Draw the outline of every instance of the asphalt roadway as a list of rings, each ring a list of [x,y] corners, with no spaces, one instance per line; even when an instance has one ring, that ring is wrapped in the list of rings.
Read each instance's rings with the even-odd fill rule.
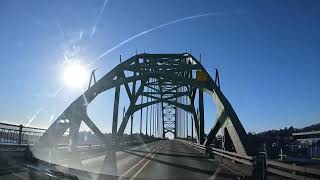
[[[83,170],[96,173],[117,176],[117,179],[240,179],[240,175],[220,163],[210,159],[198,150],[191,147],[178,140],[162,140],[151,143],[118,152],[117,152],[112,155],[103,155],[83,160],[82,161]]]
[[[74,179],[84,180],[129,179],[241,179],[241,175],[221,163],[209,158],[197,149],[194,148],[178,140],[161,140],[145,144],[117,152],[102,152],[98,154],[91,154],[88,156],[74,158],[75,161],[65,159],[64,156],[54,169],[59,172],[63,172],[77,177]],[[0,180],[15,180],[52,179],[47,176],[42,173],[30,174],[30,170],[26,169],[25,171],[14,171],[10,174],[0,176]],[[62,177],[52,178],[55,179],[68,179]]]

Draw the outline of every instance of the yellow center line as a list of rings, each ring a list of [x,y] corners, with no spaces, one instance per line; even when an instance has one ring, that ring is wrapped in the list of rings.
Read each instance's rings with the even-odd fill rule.
[[[139,174],[147,165],[157,154],[155,154],[161,150],[161,143],[159,147],[157,150],[148,160],[134,175],[129,179],[131,180],[135,179]]]
[[[118,178],[118,180],[123,178],[135,168],[140,164],[154,152],[159,148],[160,148],[161,145],[159,145],[159,146],[154,149],[154,150],[149,153],[142,159],[137,163],[129,169]]]

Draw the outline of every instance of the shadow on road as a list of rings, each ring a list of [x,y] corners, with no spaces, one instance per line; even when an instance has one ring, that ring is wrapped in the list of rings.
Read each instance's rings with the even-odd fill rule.
[[[213,175],[215,171],[210,171],[193,167],[188,166],[184,165],[178,164],[173,163],[161,160],[149,157],[146,157],[142,155],[132,152],[127,151],[126,153],[128,153],[132,155],[139,156],[139,157],[148,159],[148,160],[156,162],[170,166],[172,166],[194,172],[209,175]],[[233,178],[235,177],[234,175],[221,172],[220,172],[218,176],[221,177],[229,178]]]
[[[162,155],[176,157],[181,157],[192,158],[207,159],[207,157],[202,155],[191,155],[191,152],[190,154],[189,152],[190,155],[185,155],[169,153],[165,153],[153,152],[138,150],[123,150],[123,152],[128,152],[126,153],[133,152],[149,153],[153,154]]]

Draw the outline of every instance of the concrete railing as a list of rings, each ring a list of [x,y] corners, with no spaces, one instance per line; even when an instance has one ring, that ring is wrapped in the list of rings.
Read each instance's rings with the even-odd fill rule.
[[[290,164],[273,160],[268,160],[266,161],[267,167],[267,172],[279,175],[280,176],[281,176],[294,179],[304,179],[302,180],[308,179],[312,180],[313,179],[320,179],[320,170],[319,168],[315,168],[303,166],[293,165],[295,164]]]
[[[236,162],[250,166],[254,166],[255,162],[255,158],[251,156],[240,155],[236,153],[223,150],[211,147],[207,147],[203,145],[187,141],[183,140],[178,140],[180,141],[191,146],[198,148],[207,152],[207,153],[211,153],[217,155],[218,155]]]
[[[258,171],[261,171],[260,175],[256,176],[262,178],[268,176],[272,174],[283,177],[288,178],[300,180],[300,179],[307,180],[311,180],[320,179],[320,168],[309,167],[305,166],[301,166],[278,161],[274,160],[266,160],[264,156],[263,165],[264,168],[260,168],[256,173],[260,173]],[[258,158],[250,156],[239,155],[239,154],[233,152],[225,151],[220,149],[209,147],[199,144],[188,141],[182,140],[178,140],[188,145],[204,151],[207,153],[211,153],[237,162],[241,164],[244,164],[254,168],[255,169],[259,169],[257,165],[258,161]]]

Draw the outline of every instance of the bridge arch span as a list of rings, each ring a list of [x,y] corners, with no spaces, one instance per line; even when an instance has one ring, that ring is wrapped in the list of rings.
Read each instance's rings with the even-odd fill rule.
[[[112,129],[113,138],[117,139],[122,136],[130,118],[134,113],[144,108],[150,107],[155,104],[161,104],[162,114],[161,130],[163,138],[166,132],[176,133],[175,125],[165,121],[164,106],[178,107],[191,114],[192,116],[197,142],[209,146],[213,140],[220,128],[227,129],[236,152],[243,155],[249,155],[251,152],[247,140],[247,135],[230,103],[220,90],[219,80],[218,75],[213,79],[199,61],[189,53],[175,54],[148,54],[145,53],[136,55],[121,63],[114,68],[90,87],[71,104],[53,123],[42,136],[38,142],[38,146],[52,147],[56,145],[58,139],[69,129],[69,133],[72,146],[76,146],[80,125],[82,121],[103,141],[107,141],[104,135],[92,121],[87,114],[87,108],[89,103],[101,93],[115,87],[115,96]],[[207,93],[213,97],[218,111],[218,116],[214,125],[206,138],[204,132],[203,92]],[[120,91],[121,86],[125,87],[130,103],[121,122],[119,129],[118,127],[118,118]],[[195,101],[197,90],[199,95],[199,113],[196,112],[195,105]],[[178,99],[184,97],[189,100],[183,103],[178,100]],[[139,102],[139,98],[145,100]]]

